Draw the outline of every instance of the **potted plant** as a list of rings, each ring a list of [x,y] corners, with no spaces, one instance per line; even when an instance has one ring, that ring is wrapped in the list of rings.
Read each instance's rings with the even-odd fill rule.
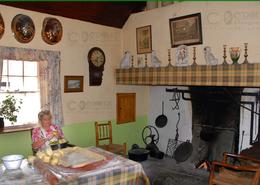
[[[20,99],[21,100],[14,99],[16,98],[12,95],[7,95],[5,99],[0,103],[0,128],[2,127],[3,129],[4,125],[4,119],[5,119],[9,120],[13,125],[17,120],[17,115],[14,113],[18,113],[21,108],[22,100]]]

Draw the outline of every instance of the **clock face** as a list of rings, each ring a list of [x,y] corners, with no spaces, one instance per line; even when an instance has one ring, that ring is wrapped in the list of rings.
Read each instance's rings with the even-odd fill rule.
[[[105,62],[105,57],[104,52],[99,48],[96,47],[92,48],[89,52],[88,57],[90,62],[92,63],[97,67],[98,67],[102,66]]]

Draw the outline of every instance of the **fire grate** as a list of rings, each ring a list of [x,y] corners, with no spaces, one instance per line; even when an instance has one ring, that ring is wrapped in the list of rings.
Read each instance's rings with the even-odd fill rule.
[[[174,158],[174,153],[177,148],[180,144],[184,143],[184,141],[180,141],[175,139],[169,138],[168,141],[166,152],[166,156],[171,157],[169,158]]]

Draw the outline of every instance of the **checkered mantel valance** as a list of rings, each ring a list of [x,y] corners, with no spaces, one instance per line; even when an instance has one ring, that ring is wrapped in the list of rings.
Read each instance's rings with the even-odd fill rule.
[[[138,68],[122,69],[116,69],[116,83],[126,85],[169,85],[192,86],[215,86],[254,87],[260,87],[260,63],[256,63],[252,64],[235,64],[231,65],[225,64],[213,66],[205,65],[194,65],[182,67],[172,66],[155,68],[151,67]]]

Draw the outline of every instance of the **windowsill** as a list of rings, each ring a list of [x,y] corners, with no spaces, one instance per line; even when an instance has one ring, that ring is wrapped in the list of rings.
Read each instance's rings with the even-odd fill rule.
[[[11,133],[16,132],[27,131],[31,130],[36,127],[37,127],[37,124],[27,124],[23,125],[13,126],[4,127],[4,128],[1,132],[0,130],[0,134]]]

